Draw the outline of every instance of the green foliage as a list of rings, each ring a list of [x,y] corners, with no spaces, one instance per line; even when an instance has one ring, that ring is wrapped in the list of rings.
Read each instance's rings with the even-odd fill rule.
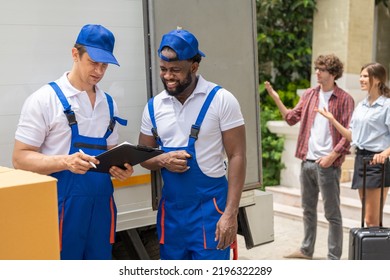
[[[281,89],[291,81],[294,73],[304,78],[310,77],[311,59],[312,25],[316,2],[315,0],[257,0],[258,32],[259,68],[260,77],[275,77],[275,81]]]
[[[278,93],[287,108],[292,108],[297,104],[299,97],[296,93],[297,89],[309,88],[310,82],[312,29],[312,21],[315,10],[316,0],[257,0],[257,5],[259,76],[260,83],[259,90],[260,97],[261,119],[262,152],[263,166],[263,182],[265,186],[277,185],[280,181],[280,172],[284,165],[281,161],[281,157],[285,140],[268,131],[266,124],[269,120],[282,120],[281,114],[273,101],[266,92],[263,83],[268,80],[272,83],[274,88]]]
[[[285,167],[281,161],[281,157],[284,145],[284,139],[276,136],[276,135],[269,132],[266,126],[268,120],[276,119],[280,118],[280,114],[277,111],[267,108],[261,112],[261,126],[262,144],[263,182],[265,186],[270,186],[279,184],[280,178],[280,170]]]

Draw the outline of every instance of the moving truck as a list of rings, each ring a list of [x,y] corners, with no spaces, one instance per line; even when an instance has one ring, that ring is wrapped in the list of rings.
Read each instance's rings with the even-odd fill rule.
[[[15,0],[2,3],[0,22],[0,62],[0,124],[1,128],[0,149],[0,166],[12,167],[11,159],[15,132],[23,103],[28,96],[44,84],[57,79],[72,66],[71,49],[82,26],[89,23],[101,24],[111,30],[116,38],[114,53],[121,67],[110,66],[100,86],[115,99],[119,107],[120,117],[127,119],[129,123],[127,127],[119,126],[120,142],[125,141],[137,144],[142,112],[148,99],[163,89],[159,76],[157,51],[162,34],[178,27],[189,30],[197,36],[201,49],[207,56],[201,61],[199,73],[209,80],[221,85],[233,93],[239,100],[246,123],[247,153],[247,169],[245,189],[242,196],[239,215],[240,231],[244,236],[248,248],[258,245],[255,239],[259,233],[254,231],[249,213],[257,213],[261,203],[256,203],[257,190],[261,185],[261,155],[260,140],[257,59],[256,0],[248,0],[90,0],[47,1],[43,0]],[[116,202],[118,210],[117,231],[118,248],[125,248],[129,258],[145,259],[159,257],[155,231],[156,209],[162,185],[160,174],[156,172],[151,172],[137,165],[133,176],[125,182],[114,181]],[[268,239],[273,241],[273,228]]]

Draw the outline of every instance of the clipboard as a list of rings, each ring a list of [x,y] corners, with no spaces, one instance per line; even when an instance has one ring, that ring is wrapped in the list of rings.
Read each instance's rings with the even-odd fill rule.
[[[162,150],[146,146],[138,145],[134,145],[127,142],[123,142],[115,147],[100,154],[95,157],[101,162],[97,166],[97,168],[92,168],[88,171],[93,171],[97,172],[108,173],[111,166],[117,166],[125,170],[124,164],[128,163],[133,166],[163,153]]]

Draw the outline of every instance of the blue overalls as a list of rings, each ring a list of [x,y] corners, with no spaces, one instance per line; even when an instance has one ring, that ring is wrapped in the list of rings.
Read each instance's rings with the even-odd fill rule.
[[[208,109],[216,93],[221,88],[217,86],[210,92],[203,105],[195,123],[192,125],[187,147],[165,147],[157,132],[156,122],[154,116],[153,99],[149,100],[148,107],[150,116],[153,126],[152,132],[161,148],[165,152],[180,150],[186,150],[192,157],[186,161],[190,169],[183,173],[177,173],[171,172],[166,169],[161,170],[164,183],[157,219],[157,226],[160,245],[160,253],[161,259],[229,259],[230,255],[230,249],[220,250],[216,249],[218,243],[215,238],[216,225],[224,211],[226,204],[228,185],[226,177],[213,178],[204,174],[199,167],[196,158],[195,144],[202,123]]]
[[[58,198],[59,224],[61,255],[61,259],[111,259],[112,244],[115,240],[116,218],[116,206],[113,197],[113,185],[109,174],[89,171],[85,175],[77,174],[67,170],[50,174],[58,180],[57,186]],[[64,112],[68,120],[72,135],[69,154],[77,153],[81,148],[86,154],[92,155],[96,155],[107,149],[107,139],[112,132],[117,120],[121,125],[126,125],[126,121],[113,116],[113,102],[111,97],[106,93],[110,114],[110,123],[104,136],[100,138],[90,137],[79,135],[77,122],[75,114],[63,93],[56,83],[52,82],[50,84],[55,91],[64,108]]]

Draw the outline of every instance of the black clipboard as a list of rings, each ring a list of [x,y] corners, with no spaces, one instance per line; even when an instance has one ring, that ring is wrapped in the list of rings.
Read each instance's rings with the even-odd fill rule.
[[[138,145],[134,145],[127,142],[123,142],[115,147],[100,154],[95,157],[101,162],[97,166],[97,168],[90,168],[90,171],[108,173],[111,166],[117,166],[125,170],[124,164],[128,163],[133,166],[163,153],[162,150],[146,146]]]

